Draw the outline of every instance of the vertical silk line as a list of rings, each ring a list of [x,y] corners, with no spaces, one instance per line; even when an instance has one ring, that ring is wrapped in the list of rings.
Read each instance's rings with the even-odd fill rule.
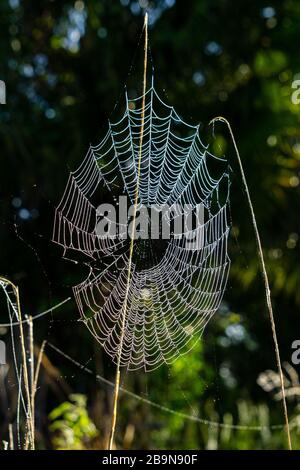
[[[116,369],[115,386],[113,404],[112,420],[109,444],[108,449],[112,450],[114,439],[117,416],[118,408],[118,400],[120,385],[120,372],[122,352],[125,331],[127,304],[131,278],[132,264],[132,260],[134,245],[134,241],[136,218],[139,195],[140,173],[141,168],[142,150],[144,132],[145,112],[145,106],[147,74],[148,46],[148,15],[146,12],[144,20],[144,28],[145,34],[144,53],[143,84],[142,105],[141,122],[138,159],[137,172],[137,182],[135,192],[133,211],[132,230],[131,228],[128,268],[127,282],[124,300],[121,328],[120,342]]]
[[[249,206],[258,249],[258,253],[261,264],[264,282],[266,299],[271,326],[277,364],[280,380],[283,404],[283,408],[288,444],[289,449],[292,450],[292,447],[288,414],[285,392],[284,380],[281,363],[280,352],[278,342],[275,322],[272,305],[270,288],[267,271],[265,265],[261,241],[257,225],[255,214],[246,179],[241,159],[233,133],[231,126],[227,119],[221,116],[219,116],[210,121],[209,125],[211,125],[218,121],[226,124],[228,128],[234,147],[238,161],[243,183],[245,190]]]

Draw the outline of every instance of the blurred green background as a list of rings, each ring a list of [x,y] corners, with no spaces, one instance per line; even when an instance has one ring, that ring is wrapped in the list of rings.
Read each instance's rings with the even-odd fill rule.
[[[105,133],[108,119],[123,93],[126,82],[136,92],[141,91],[141,71],[138,65],[143,53],[141,34],[145,6],[149,10],[151,58],[154,68],[157,91],[189,122],[201,122],[205,141],[209,120],[221,114],[231,122],[240,150],[257,217],[270,278],[282,360],[291,363],[292,341],[300,339],[299,190],[300,166],[300,104],[292,103],[293,81],[300,78],[300,3],[296,0],[216,0],[168,0],[146,1],[120,0],[75,1],[0,0],[0,79],[6,82],[7,104],[0,106],[0,216],[0,273],[19,285],[24,313],[33,315],[72,295],[72,287],[87,276],[87,268],[61,260],[61,249],[51,243],[54,209],[63,192],[70,169],[77,167],[91,143],[99,142]],[[286,448],[286,438],[282,429],[238,430],[230,428],[231,424],[268,426],[284,423],[276,375],[270,373],[260,376],[266,370],[276,370],[275,355],[264,296],[264,290],[248,208],[235,156],[230,152],[232,171],[231,204],[232,229],[230,245],[231,273],[220,311],[208,325],[202,339],[192,351],[169,367],[163,367],[152,373],[124,373],[122,385],[139,396],[179,413],[172,413],[125,394],[121,395],[116,441],[118,448],[217,449]],[[81,323],[76,321],[79,315],[73,299],[60,309],[34,322],[36,347],[45,339],[93,371],[90,375],[46,345],[37,398],[37,447],[42,448],[103,448],[109,431],[113,389],[96,380],[96,373],[113,381],[115,368]],[[1,370],[0,439],[7,439],[7,424],[15,421],[16,393],[13,378]],[[300,447],[299,366],[286,371],[287,389],[295,388],[288,400],[294,447]],[[226,423],[230,427],[222,428],[196,422],[180,413]],[[8,321],[5,306],[1,304],[0,323]],[[1,328],[1,338],[9,343],[9,330]]]

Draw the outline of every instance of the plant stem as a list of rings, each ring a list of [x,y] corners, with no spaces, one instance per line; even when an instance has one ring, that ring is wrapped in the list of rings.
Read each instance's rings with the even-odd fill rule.
[[[273,310],[268,276],[265,264],[261,241],[257,225],[256,219],[252,202],[243,167],[241,159],[233,133],[231,126],[228,120],[221,116],[217,116],[209,124],[213,124],[218,121],[226,124],[228,128],[234,147],[238,161],[244,187],[249,205],[257,246],[258,253],[261,264],[265,290],[266,299],[270,322],[275,350],[276,359],[280,380],[283,404],[284,419],[285,419],[288,444],[289,449],[292,450],[292,447],[288,414],[285,391],[284,380],[281,363],[280,353]]]
[[[128,269],[127,282],[124,300],[121,327],[121,331],[116,372],[112,419],[111,430],[108,449],[112,450],[114,439],[118,408],[118,400],[120,384],[120,372],[123,344],[125,331],[127,304],[131,278],[132,264],[136,218],[137,209],[139,194],[140,172],[141,167],[142,149],[144,131],[145,111],[145,99],[147,76],[147,66],[148,44],[148,15],[146,12],[144,20],[145,41],[144,50],[144,62],[143,85],[142,105],[141,124],[139,144],[139,152],[137,172],[137,182],[135,190],[135,194],[133,212],[132,228],[131,233],[129,254]]]
[[[25,440],[25,449],[30,444],[32,450],[34,450],[34,434],[32,414],[32,402],[30,394],[29,378],[26,352],[23,326],[19,292],[18,286],[17,286],[11,281],[1,276],[0,275],[0,280],[11,286],[14,292],[16,300],[16,314],[17,314],[20,331],[20,339],[22,355],[23,370],[24,384],[26,393],[27,405],[26,412],[27,416],[28,434]]]

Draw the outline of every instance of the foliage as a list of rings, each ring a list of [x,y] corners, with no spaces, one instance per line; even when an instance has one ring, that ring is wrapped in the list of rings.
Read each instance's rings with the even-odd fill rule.
[[[82,450],[88,448],[92,440],[97,437],[98,433],[96,427],[89,417],[86,407],[87,403],[87,400],[85,396],[81,394],[70,394],[70,400],[62,403],[52,411],[49,415],[50,424],[49,429],[52,435],[52,441],[54,449],[63,450]]]

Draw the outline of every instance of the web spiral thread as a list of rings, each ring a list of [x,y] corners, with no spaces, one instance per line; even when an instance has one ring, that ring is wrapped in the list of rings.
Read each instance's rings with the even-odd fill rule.
[[[145,93],[145,118],[139,181],[139,205],[161,207],[166,204],[170,213],[178,215],[178,209],[188,205],[193,209],[203,205],[205,217],[185,234],[189,236],[197,235],[199,241],[196,247],[189,249],[187,245],[187,237],[171,237],[163,243],[152,239],[136,241],[126,309],[125,329],[121,353],[121,365],[131,370],[143,368],[147,371],[154,369],[163,363],[170,363],[180,355],[187,352],[199,338],[209,320],[219,308],[226,285],[230,264],[227,248],[229,230],[228,207],[230,181],[227,159],[214,156],[200,139],[199,128],[183,121],[172,107],[163,102],[157,93],[153,84]],[[103,140],[97,146],[91,146],[78,169],[70,174],[62,199],[55,212],[53,240],[63,247],[65,256],[75,260],[78,254],[84,255],[91,269],[87,278],[73,289],[81,318],[115,363],[119,354],[121,331],[129,257],[129,240],[119,236],[105,237],[96,234],[98,200],[105,194],[115,202],[117,193],[127,195],[129,202],[133,203],[137,179],[142,96],[130,100],[126,91],[126,106],[122,117],[116,122],[110,122],[108,130]]]

